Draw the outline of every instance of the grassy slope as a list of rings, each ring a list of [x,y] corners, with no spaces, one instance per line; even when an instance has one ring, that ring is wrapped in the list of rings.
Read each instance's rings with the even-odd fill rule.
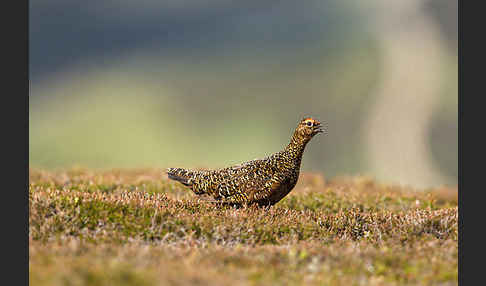
[[[30,284],[35,285],[238,285],[300,284],[317,285],[389,285],[417,284],[457,285],[458,248],[457,241],[458,229],[457,197],[455,192],[442,189],[418,192],[410,188],[379,185],[367,178],[342,178],[327,182],[318,174],[304,173],[292,193],[272,208],[251,208],[242,209],[222,208],[196,198],[179,184],[167,180],[158,169],[96,171],[81,169],[51,172],[31,168],[29,194],[29,253]]]

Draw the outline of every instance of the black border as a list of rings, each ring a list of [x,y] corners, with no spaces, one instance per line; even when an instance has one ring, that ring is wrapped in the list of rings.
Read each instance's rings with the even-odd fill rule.
[[[4,72],[2,78],[3,112],[1,112],[3,125],[2,150],[8,160],[2,162],[5,168],[3,179],[6,184],[2,188],[3,197],[2,202],[5,207],[1,207],[2,239],[4,265],[2,278],[3,284],[22,285],[29,285],[29,243],[28,228],[29,206],[28,199],[29,177],[29,143],[28,139],[29,133],[28,117],[29,107],[29,68],[28,64],[29,54],[29,30],[28,25],[29,5],[28,1],[13,1],[4,6],[2,19],[3,37],[2,46],[3,66]]]
[[[463,87],[462,54],[462,29],[463,25],[462,6],[462,1],[458,1],[458,217],[458,285],[465,285],[464,276],[464,262],[463,239],[463,228],[464,192],[463,177],[462,158],[463,160],[462,151],[462,143],[463,123],[462,119],[463,115],[463,105],[462,101],[464,85]]]

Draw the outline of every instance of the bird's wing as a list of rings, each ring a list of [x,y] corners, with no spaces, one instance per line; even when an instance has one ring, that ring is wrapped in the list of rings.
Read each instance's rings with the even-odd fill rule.
[[[217,196],[221,197],[226,201],[238,203],[257,201],[268,199],[274,191],[280,188],[283,178],[284,177],[268,170],[253,170],[234,177],[218,185],[217,190]]]

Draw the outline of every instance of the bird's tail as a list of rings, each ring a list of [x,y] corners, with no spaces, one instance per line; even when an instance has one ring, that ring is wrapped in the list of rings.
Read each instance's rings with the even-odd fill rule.
[[[189,170],[181,168],[168,168],[167,171],[168,177],[173,180],[175,180],[187,186],[192,187],[193,183],[191,179],[194,177],[195,173],[194,171]]]

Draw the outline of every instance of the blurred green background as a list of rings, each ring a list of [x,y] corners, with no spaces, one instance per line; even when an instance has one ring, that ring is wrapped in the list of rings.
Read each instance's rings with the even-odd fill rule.
[[[345,175],[368,175],[381,181],[423,187],[457,184],[458,162],[457,85],[457,1],[448,0],[352,1],[159,1],[77,1],[45,0],[30,2],[30,22],[29,163],[31,167],[58,168],[77,166],[96,168],[175,167],[222,167],[265,156],[280,150],[287,144],[298,121],[304,116],[313,116],[328,123],[328,135],[315,137],[308,146],[302,162],[302,170],[323,172],[326,177]]]

